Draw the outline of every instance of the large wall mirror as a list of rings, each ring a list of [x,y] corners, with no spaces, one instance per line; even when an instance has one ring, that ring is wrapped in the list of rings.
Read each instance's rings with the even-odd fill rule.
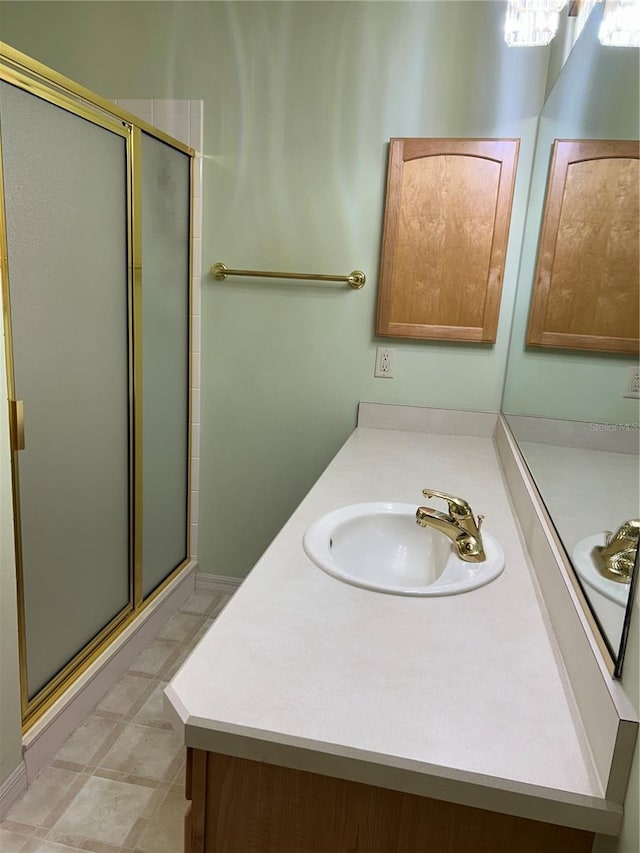
[[[639,400],[626,397],[630,368],[638,364],[637,356],[526,346],[525,340],[552,147],[556,139],[638,140],[639,127],[638,49],[600,46],[597,36],[603,6],[594,9],[548,96],[540,120],[515,307],[511,345],[502,408],[556,528],[614,663],[614,675],[620,674],[632,602],[630,591],[638,574],[637,539],[640,514],[638,452]],[[632,581],[618,573],[626,558]]]

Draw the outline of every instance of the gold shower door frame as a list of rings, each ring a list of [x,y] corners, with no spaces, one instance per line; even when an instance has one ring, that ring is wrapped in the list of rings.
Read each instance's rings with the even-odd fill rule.
[[[129,355],[128,407],[129,485],[129,600],[127,605],[32,698],[28,698],[25,606],[20,508],[19,453],[22,425],[16,414],[14,362],[11,323],[8,249],[5,211],[2,139],[0,135],[0,284],[2,295],[8,394],[17,593],[18,640],[23,731],[27,731],[62,695],[77,679],[180,573],[190,562],[190,542],[191,430],[191,358],[188,359],[187,387],[189,402],[185,467],[187,500],[186,515],[186,553],[184,558],[147,597],[143,599],[142,528],[143,511],[142,466],[142,382],[142,130],[190,157],[190,195],[188,276],[189,312],[188,346],[190,350],[192,337],[191,319],[193,262],[192,255],[194,150],[89,90],[0,41],[0,79],[124,138],[126,143],[128,333]]]

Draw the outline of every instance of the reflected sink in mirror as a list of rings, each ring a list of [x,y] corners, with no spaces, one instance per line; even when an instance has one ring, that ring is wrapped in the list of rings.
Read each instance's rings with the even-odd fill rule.
[[[485,585],[499,576],[504,567],[504,554],[496,540],[484,531],[482,535],[487,560],[480,563],[465,562],[460,559],[448,537],[433,528],[420,528],[416,522],[417,504],[375,502],[350,505],[328,513],[312,523],[304,534],[303,545],[306,554],[317,566],[330,575],[349,584],[376,591],[409,596],[440,596],[457,594]]]

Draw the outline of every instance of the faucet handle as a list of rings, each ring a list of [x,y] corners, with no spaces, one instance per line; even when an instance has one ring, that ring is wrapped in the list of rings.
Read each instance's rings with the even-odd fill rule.
[[[461,516],[467,516],[472,514],[471,508],[467,501],[459,497],[431,489],[422,489],[423,496],[427,498],[437,497],[447,501],[449,507],[449,511],[452,515]]]

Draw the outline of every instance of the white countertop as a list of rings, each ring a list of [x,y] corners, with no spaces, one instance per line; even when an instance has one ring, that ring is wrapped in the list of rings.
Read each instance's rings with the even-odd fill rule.
[[[166,692],[187,745],[271,762],[481,807],[607,832],[619,818],[619,808],[607,803],[591,761],[541,608],[513,515],[491,438],[358,428],[320,478],[172,681]],[[302,534],[313,520],[338,506],[367,501],[423,502],[421,490],[428,487],[465,497],[475,512],[486,515],[485,528],[502,544],[506,559],[506,570],[489,585],[455,596],[431,598],[388,595],[354,587],[328,576],[308,559],[302,549]]]

